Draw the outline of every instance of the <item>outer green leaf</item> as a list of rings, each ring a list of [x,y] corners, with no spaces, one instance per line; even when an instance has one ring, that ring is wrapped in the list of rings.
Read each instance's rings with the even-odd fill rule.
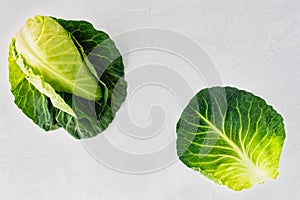
[[[201,90],[189,103],[183,112],[177,125],[177,152],[180,159],[187,166],[201,173],[218,184],[223,184],[234,190],[240,190],[251,187],[255,184],[265,182],[268,178],[275,179],[278,175],[279,160],[285,137],[285,133],[283,119],[277,112],[262,99],[248,92],[229,87],[215,87]]]
[[[106,86],[108,90],[107,102],[103,106],[102,102],[96,101],[97,102],[90,101],[74,96],[69,98],[72,103],[76,113],[81,113],[82,118],[76,119],[63,112],[59,112],[57,118],[61,126],[65,128],[70,134],[76,132],[75,138],[86,138],[91,137],[106,129],[113,119],[116,113],[125,99],[126,95],[127,84],[123,77],[124,77],[124,67],[121,54],[120,53],[113,42],[106,33],[96,30],[89,22],[83,21],[76,21],[59,19],[53,18],[69,32],[83,49],[85,57],[85,61],[91,63],[95,69],[99,78]],[[85,113],[90,113],[87,115],[83,114]],[[98,126],[93,125],[98,123]]]
[[[20,68],[16,62],[12,53],[12,48],[10,48],[9,53],[9,80],[11,84],[11,91],[15,97],[15,104],[30,118],[40,127],[47,131],[52,130],[59,128],[57,123],[53,114],[53,110],[54,108],[51,103],[49,98],[45,95],[41,93],[31,84],[29,82],[25,77],[25,75]]]

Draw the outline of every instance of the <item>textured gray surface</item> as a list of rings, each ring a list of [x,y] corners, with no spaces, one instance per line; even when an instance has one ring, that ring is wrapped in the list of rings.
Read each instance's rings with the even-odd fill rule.
[[[222,199],[249,199],[295,200],[299,195],[300,181],[299,164],[300,96],[299,92],[300,81],[299,77],[300,49],[300,0],[263,0],[245,1],[230,0],[226,1],[212,0],[201,1],[197,0],[185,1],[181,0],[163,1],[156,0],[104,1],[95,0],[87,1],[57,1],[19,0],[5,1],[1,0],[0,13],[1,36],[0,45],[0,86],[0,199],[8,200],[21,199],[29,200],[82,199],[125,200],[133,199],[166,200],[203,199],[207,200]],[[129,30],[146,27],[157,27],[176,31],[192,39],[204,48],[217,68],[224,85],[231,85],[254,92],[276,108],[285,118],[287,137],[284,147],[281,161],[280,174],[276,181],[269,181],[263,185],[258,185],[249,190],[236,193],[222,186],[218,186],[177,161],[165,169],[152,173],[135,175],[118,172],[101,164],[87,153],[80,142],[74,140],[62,130],[46,133],[37,127],[18,110],[9,91],[7,65],[7,55],[10,39],[27,18],[37,14],[51,15],[69,19],[85,19],[114,36]],[[158,63],[173,67],[186,78],[194,92],[200,90],[205,84],[200,80],[181,69],[180,61],[175,62],[176,58],[168,59],[168,55],[145,51],[135,53],[126,58],[128,69],[160,59]],[[117,126],[113,123],[106,133],[109,140],[126,151],[144,153],[165,145],[144,141],[128,141],[112,130]],[[149,115],[143,116],[143,110],[136,109],[135,105],[144,106],[137,101],[144,97],[142,89],[136,98],[128,98],[133,101],[129,106],[132,120],[142,126],[149,123]],[[174,106],[176,116],[181,111],[172,97],[169,104]],[[173,127],[170,127],[169,135],[163,141],[174,138]],[[161,90],[162,100],[166,92]]]

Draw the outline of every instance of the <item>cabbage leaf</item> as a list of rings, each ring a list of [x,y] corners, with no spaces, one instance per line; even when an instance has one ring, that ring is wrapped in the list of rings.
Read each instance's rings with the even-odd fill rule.
[[[263,183],[268,179],[276,179],[278,175],[279,162],[282,148],[285,137],[285,133],[283,119],[277,112],[262,99],[248,92],[230,87],[213,87],[202,90],[193,97],[184,110],[177,124],[177,153],[181,161],[190,168],[199,172],[216,183],[225,185],[232,189],[237,191],[252,187],[254,184]]]

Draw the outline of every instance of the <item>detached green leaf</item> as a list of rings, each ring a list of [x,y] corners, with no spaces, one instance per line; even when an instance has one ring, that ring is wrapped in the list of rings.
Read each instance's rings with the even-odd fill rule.
[[[177,124],[177,152],[180,159],[187,166],[201,173],[218,184],[223,184],[236,191],[249,188],[255,184],[263,183],[268,179],[276,179],[278,172],[280,156],[285,137],[285,133],[283,119],[277,112],[262,99],[248,92],[229,87],[214,87],[201,90],[189,103],[183,112]]]

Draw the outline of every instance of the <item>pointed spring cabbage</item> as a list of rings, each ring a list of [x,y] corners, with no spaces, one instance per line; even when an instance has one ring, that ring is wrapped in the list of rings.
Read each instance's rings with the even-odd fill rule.
[[[28,19],[25,25],[17,32],[10,45],[9,60],[9,80],[11,84],[11,90],[15,98],[15,102],[20,109],[39,126],[47,131],[56,129],[62,127],[67,130],[70,134],[76,138],[85,138],[92,137],[105,130],[113,119],[116,113],[126,96],[126,81],[123,79],[124,75],[124,68],[121,55],[113,42],[106,33],[96,30],[89,22],[83,21],[76,21],[59,19],[47,16],[35,16],[34,18]],[[112,101],[113,94],[116,98]]]

